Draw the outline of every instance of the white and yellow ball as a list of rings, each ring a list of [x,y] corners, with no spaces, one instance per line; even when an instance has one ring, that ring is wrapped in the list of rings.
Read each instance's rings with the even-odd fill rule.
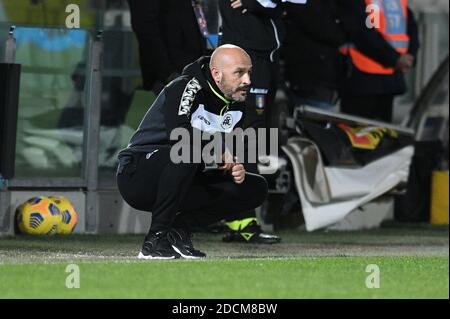
[[[74,230],[77,224],[78,220],[78,215],[74,207],[70,201],[66,197],[62,196],[50,196],[49,198],[55,203],[58,208],[60,212],[60,221],[55,233],[64,235],[71,234]]]
[[[39,196],[30,199],[23,204],[18,208],[16,217],[17,219],[17,225],[21,233],[36,235],[48,235],[55,234],[61,219],[61,214],[59,209],[55,203],[50,199],[43,196]]]

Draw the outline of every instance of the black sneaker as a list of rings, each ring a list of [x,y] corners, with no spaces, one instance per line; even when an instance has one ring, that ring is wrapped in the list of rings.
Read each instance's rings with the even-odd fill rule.
[[[188,230],[178,228],[178,229],[173,228],[170,232],[169,239],[172,245],[173,250],[177,252],[182,258],[189,259],[196,259],[205,258],[206,254],[194,248],[192,242],[191,237],[192,239],[192,235]]]
[[[242,242],[246,243],[267,244],[273,244],[281,242],[281,237],[275,235],[263,233],[261,227],[257,224],[256,220],[250,223],[242,229],[234,230],[229,228],[223,238],[223,242]]]
[[[179,254],[173,249],[168,237],[168,231],[160,231],[150,235],[150,237],[146,238],[141,251],[138,256],[138,259],[151,260],[167,260],[180,258],[180,254]]]

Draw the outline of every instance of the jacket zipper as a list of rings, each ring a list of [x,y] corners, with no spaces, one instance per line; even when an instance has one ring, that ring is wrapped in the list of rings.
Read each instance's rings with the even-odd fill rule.
[[[221,110],[220,113],[220,117],[223,117],[224,111],[226,112],[224,113],[228,112],[230,104],[226,104]]]

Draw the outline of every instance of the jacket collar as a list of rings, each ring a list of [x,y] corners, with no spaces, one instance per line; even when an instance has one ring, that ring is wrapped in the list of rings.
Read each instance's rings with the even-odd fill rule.
[[[220,115],[224,115],[222,114],[227,111],[230,106],[236,102],[231,100],[227,99],[215,83],[213,79],[211,74],[207,68],[204,68],[204,72],[206,77],[206,81],[208,86],[207,90],[211,91],[210,92],[215,98],[218,103],[223,106],[221,110]]]

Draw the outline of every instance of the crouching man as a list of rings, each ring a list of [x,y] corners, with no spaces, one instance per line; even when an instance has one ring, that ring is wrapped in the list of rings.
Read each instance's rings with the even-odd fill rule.
[[[171,259],[180,258],[195,259],[205,257],[204,253],[194,248],[191,239],[190,225],[205,227],[221,220],[232,220],[239,217],[240,213],[254,209],[262,204],[267,195],[267,183],[263,177],[246,172],[243,164],[225,148],[220,149],[220,165],[218,170],[205,170],[205,162],[187,161],[179,162],[174,160],[174,152],[170,151],[178,144],[169,137],[174,130],[182,128],[193,134],[195,130],[208,133],[220,133],[223,137],[242,125],[245,114],[245,101],[251,81],[252,62],[247,53],[237,46],[225,45],[216,49],[211,58],[204,57],[186,67],[182,75],[166,86],[148,111],[126,149],[120,151],[117,178],[119,190],[125,201],[131,206],[139,210],[152,212],[152,223],[138,257],[142,259]],[[203,145],[194,145],[191,140],[191,152],[202,151]],[[187,157],[192,159],[192,153]]]

